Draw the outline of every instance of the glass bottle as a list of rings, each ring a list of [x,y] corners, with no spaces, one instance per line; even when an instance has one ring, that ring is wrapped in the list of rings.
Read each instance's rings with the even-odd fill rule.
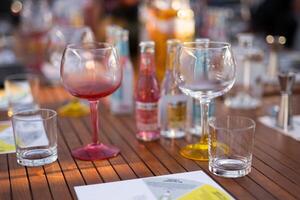
[[[237,69],[237,80],[233,89],[226,97],[225,101],[225,105],[231,108],[246,109],[255,109],[261,105],[262,86],[263,60],[263,52],[258,48],[253,45],[254,41],[254,35],[250,33],[239,33],[238,36],[238,47],[234,50],[238,52],[236,59],[237,62],[241,67]]]
[[[21,15],[21,28],[20,37],[22,48],[22,52],[27,52],[24,56],[24,62],[29,69],[33,71],[39,72],[44,61],[44,55],[46,51],[47,39],[47,33],[52,25],[52,13],[48,4],[48,0],[28,0],[23,2],[24,3]]]
[[[137,132],[136,136],[139,140],[146,141],[152,141],[158,139],[160,135],[158,124],[158,104],[160,93],[159,87],[155,72],[156,69],[155,64],[155,43],[152,41],[145,41],[140,43],[140,49],[141,53],[139,74],[136,86],[135,98],[136,104],[136,111],[135,109]]]
[[[161,87],[161,97],[159,103],[159,112],[160,132],[162,136],[169,138],[180,138],[185,136],[185,131],[187,115],[187,99],[188,97],[183,94],[179,89],[175,81],[173,73],[173,69],[175,64],[176,54],[177,48],[179,44],[179,40],[173,39],[167,40],[167,59],[166,70],[164,78]]]
[[[150,39],[155,41],[156,47],[156,55],[157,71],[157,75],[160,82],[163,79],[165,70],[166,62],[165,64],[167,55],[165,50],[167,46],[166,41],[169,39],[174,38],[178,39],[182,41],[190,41],[194,38],[195,26],[194,13],[190,6],[189,0],[153,0],[149,1],[146,19],[146,28],[148,35]]]
[[[122,29],[121,29],[118,34],[116,43],[116,47],[119,53],[120,57],[120,63],[122,67],[123,71],[122,83],[120,87],[116,92],[112,94],[110,104],[112,113],[117,114],[127,114],[132,112],[133,110],[133,77],[134,79],[133,71],[133,67],[129,57],[129,50],[128,37],[129,33],[128,30]]]

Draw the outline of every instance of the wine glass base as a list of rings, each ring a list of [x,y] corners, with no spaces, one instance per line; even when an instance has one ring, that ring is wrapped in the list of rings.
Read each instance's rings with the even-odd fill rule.
[[[184,157],[189,159],[201,161],[208,161],[209,157],[208,150],[208,144],[202,143],[197,143],[195,144],[191,144],[184,147],[180,150],[180,154]],[[218,142],[214,143],[212,148],[217,148],[220,153],[222,152],[222,154],[228,154],[229,150],[229,148],[226,144]]]
[[[208,144],[198,143],[194,144],[191,144],[184,147],[180,150],[180,154],[184,157],[189,159],[203,161],[207,161],[208,159]]]
[[[77,159],[81,160],[90,161],[107,159],[118,155],[120,151],[119,149],[113,146],[107,145],[100,143],[102,144],[89,144],[86,146],[78,148],[79,149],[72,150],[72,156]]]
[[[89,108],[89,107],[81,102],[82,101],[76,100],[70,100],[72,101],[63,106],[59,108],[58,112],[60,116],[67,117],[80,117],[88,115],[90,113]]]

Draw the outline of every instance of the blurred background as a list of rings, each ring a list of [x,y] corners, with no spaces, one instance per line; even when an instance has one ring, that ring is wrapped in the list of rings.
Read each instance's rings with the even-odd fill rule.
[[[199,38],[206,38],[219,41],[226,41],[240,47],[245,44],[245,37],[239,38],[239,33],[247,33],[251,38],[251,47],[255,47],[260,55],[262,68],[267,71],[269,65],[278,65],[284,68],[290,66],[297,71],[299,60],[298,51],[300,47],[300,0],[0,0],[0,85],[6,75],[22,71],[27,71],[37,73],[43,72],[43,67],[48,58],[49,32],[56,25],[67,25],[76,27],[87,26],[91,28],[97,41],[107,41],[107,26],[117,25],[129,31],[130,52],[134,65],[135,70],[137,69],[138,43],[143,40],[154,40],[156,44],[156,52],[157,74],[160,81],[165,70],[166,46],[166,39],[176,38],[182,41],[189,41]],[[271,55],[276,52],[275,60]],[[281,54],[285,56],[276,56]]]

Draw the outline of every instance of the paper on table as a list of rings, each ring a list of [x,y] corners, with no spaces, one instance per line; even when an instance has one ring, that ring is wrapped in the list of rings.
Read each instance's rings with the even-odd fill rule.
[[[264,116],[259,118],[259,121],[263,124],[280,132],[285,135],[287,135],[295,139],[296,140],[300,141],[300,115],[294,115],[293,118],[293,129],[292,129],[288,131],[284,131],[284,130],[277,127],[276,124],[275,118],[268,116]]]
[[[82,186],[76,186],[75,191],[79,200],[96,200],[100,199],[119,200],[171,200],[175,199],[182,200],[198,200],[202,199],[211,200],[229,200],[234,199],[207,175],[201,171],[196,171],[194,172],[190,172],[154,177],[107,183]]]
[[[41,122],[37,123],[36,126],[30,126],[26,125],[26,122],[20,122],[17,127],[21,130],[30,131],[25,134],[28,134],[28,137],[24,137],[27,138],[20,141],[21,145],[26,145],[27,147],[44,146],[48,145],[49,143],[44,127],[43,123]],[[0,124],[0,154],[3,154],[15,152],[15,145],[13,133],[13,129],[10,121],[1,121]]]
[[[15,152],[15,146],[12,129],[10,121],[4,121],[0,122],[0,154],[10,153]]]

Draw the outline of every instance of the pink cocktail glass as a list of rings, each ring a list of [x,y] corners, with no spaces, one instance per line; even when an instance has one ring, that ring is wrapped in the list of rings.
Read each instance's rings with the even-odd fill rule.
[[[74,150],[72,152],[73,157],[82,160],[100,160],[116,156],[119,152],[119,149],[113,146],[100,143],[98,137],[99,130],[98,121],[98,105],[99,99],[113,93],[120,85],[122,76],[122,72],[117,54],[115,48],[111,45],[107,43],[83,43],[81,44],[72,44],[67,46],[63,54],[61,65],[61,79],[65,88],[75,97],[86,99],[89,101],[90,105],[91,116],[93,132],[92,143]]]

